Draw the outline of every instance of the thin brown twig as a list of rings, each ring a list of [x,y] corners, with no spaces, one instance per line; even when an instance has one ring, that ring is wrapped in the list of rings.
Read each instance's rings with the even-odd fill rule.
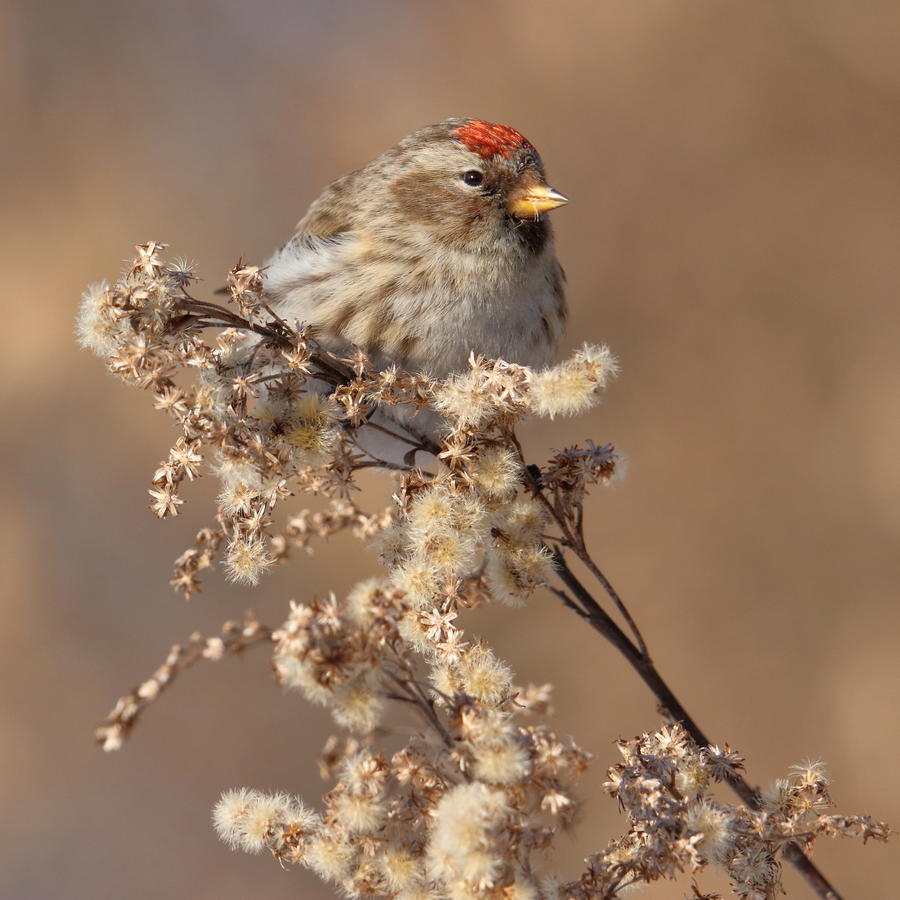
[[[405,696],[408,701],[415,704],[424,717],[437,731],[448,748],[452,748],[453,741],[436,711],[433,704],[421,688],[417,681],[407,673],[407,678],[403,678],[385,669],[383,673],[402,690],[406,692]],[[403,661],[399,660],[400,664],[405,668]]]
[[[639,675],[671,718],[681,722],[700,747],[710,746],[709,740],[663,679],[653,663],[647,646],[635,621],[613,586],[590,557],[582,537],[573,532],[565,518],[547,498],[540,480],[526,463],[521,446],[515,434],[511,430],[509,436],[517,452],[527,486],[556,522],[562,533],[562,544],[572,550],[600,583],[628,624],[635,638],[634,642],[629,638],[580,582],[568,566],[559,547],[553,550],[556,572],[582,606],[577,605],[567,593],[553,590],[560,599],[612,643]],[[840,894],[794,841],[784,846],[784,854],[822,900],[841,900]],[[752,808],[758,809],[760,805],[758,793],[742,778],[736,775],[728,780],[737,794]],[[580,519],[576,526],[580,531]]]
[[[649,661],[651,657],[646,642],[636,622],[610,581],[594,562],[582,540],[572,548],[580,560],[601,585],[627,623],[636,640],[637,645],[642,655]]]
[[[628,625],[642,654],[649,658],[649,650],[637,623],[611,583],[591,559],[585,544],[582,528],[582,506],[577,507],[574,532],[570,527],[566,519],[546,496],[539,479],[525,461],[523,451],[516,435],[510,431],[510,438],[516,449],[526,482],[533,494],[549,513],[562,532],[564,544],[572,549],[583,563],[601,584]]]
[[[226,655],[236,655],[255,644],[272,639],[272,629],[260,623],[252,612],[248,612],[243,622],[226,621],[217,637],[207,637],[195,632],[190,638],[187,647],[179,644],[173,645],[165,661],[147,680],[119,699],[103,723],[95,729],[95,739],[106,751],[117,750],[133,729],[142,713],[164,690],[168,688],[178,675],[204,659],[215,661]]]
[[[187,313],[197,316],[197,324],[207,327],[223,326],[234,327],[253,332],[281,346],[290,346],[292,342],[284,335],[292,331],[289,325],[265,303],[260,304],[272,317],[278,327],[274,328],[256,323],[215,303],[189,298],[182,305]],[[308,342],[316,344],[320,352],[311,354],[311,361],[323,371],[315,374],[331,376],[332,383],[336,386],[350,381],[353,377],[352,372],[336,361],[332,355],[321,352],[321,347],[312,337]],[[416,449],[437,456],[441,449],[438,444],[409,425],[405,426],[412,438],[400,435],[376,423],[366,421],[367,427],[382,431],[398,440],[409,444]],[[208,317],[218,316],[222,321],[217,323]]]
[[[615,646],[654,694],[663,710],[674,720],[680,722],[699,747],[711,746],[709,739],[671,690],[658,671],[649,656],[645,656],[602,608],[569,568],[559,547],[553,553],[554,566],[562,581],[571,590],[571,595],[557,589],[552,591],[570,608]],[[795,842],[791,841],[783,846],[784,855],[800,873],[818,896],[824,900],[841,900],[841,896],[822,873]],[[761,809],[760,796],[739,774],[731,773],[727,780],[735,792],[753,809]]]

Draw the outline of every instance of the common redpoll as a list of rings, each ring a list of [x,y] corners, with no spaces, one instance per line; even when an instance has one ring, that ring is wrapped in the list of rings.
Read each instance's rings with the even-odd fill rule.
[[[547,185],[542,160],[533,145],[512,127],[466,118],[452,118],[412,133],[371,163],[334,181],[311,206],[290,240],[266,264],[264,288],[267,299],[287,321],[306,323],[325,348],[343,353],[359,345],[378,368],[394,362],[402,369],[436,378],[464,370],[471,353],[539,368],[552,362],[566,319],[563,272],[556,258],[551,227],[542,214],[566,203],[568,199]],[[418,431],[434,432],[434,423],[419,421]]]
[[[417,131],[364,167],[335,180],[312,205],[291,239],[266,263],[265,292],[282,317],[311,325],[322,344],[337,351],[360,345],[377,365],[392,362],[407,370],[442,377],[465,368],[470,352],[540,368],[552,361],[565,322],[564,275],[555,255],[551,227],[542,214],[568,201],[547,185],[541,159],[533,145],[511,127],[465,118],[456,118]]]

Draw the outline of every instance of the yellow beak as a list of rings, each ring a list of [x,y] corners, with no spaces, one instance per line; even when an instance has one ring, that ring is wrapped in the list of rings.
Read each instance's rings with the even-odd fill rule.
[[[539,183],[532,183],[517,188],[510,194],[507,204],[507,211],[512,215],[518,218],[537,218],[543,213],[568,203],[568,198],[546,185]]]

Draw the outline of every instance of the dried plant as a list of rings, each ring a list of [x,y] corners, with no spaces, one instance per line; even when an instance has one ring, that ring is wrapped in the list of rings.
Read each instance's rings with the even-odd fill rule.
[[[514,430],[523,417],[576,414],[591,407],[617,367],[607,348],[586,346],[568,360],[543,372],[473,356],[468,371],[438,382],[392,368],[376,372],[361,350],[348,358],[329,353],[301,324],[282,321],[265,303],[260,269],[239,263],[227,276],[231,307],[194,299],[190,266],[163,258],[164,244],[146,243],[119,282],[88,290],[77,321],[77,336],[123,380],[150,392],[156,407],[170,414],[181,433],[151,479],[150,507],[159,518],[178,515],[184,483],[211,473],[220,483],[215,520],[176,561],[171,585],[188,597],[200,589],[200,575],[219,561],[230,579],[251,585],[295,551],[343,530],[379,547],[385,571],[345,593],[293,604],[283,625],[268,629],[251,616],[210,638],[193,634],[187,648],[176,645],[157,672],[118,703],[95,735],[106,750],[118,749],[140,715],[178,673],[202,659],[216,660],[259,643],[271,645],[277,681],[328,709],[346,736],[329,739],[318,765],[332,785],[317,812],[295,797],[242,788],[225,792],[214,810],[215,828],[228,845],[310,868],[345,895],[403,898],[614,898],[633,885],[719,866],[729,874],[735,895],[766,900],[779,894],[782,858],[796,866],[821,898],[839,896],[805,854],[820,835],[887,839],[889,827],[867,817],[832,815],[827,779],[819,762],[802,765],[764,794],[742,779],[742,760],[732,749],[713,746],[665,684],[631,615],[590,555],[583,536],[583,503],[588,491],[617,477],[618,459],[612,447],[587,443],[557,451],[543,466],[527,465]],[[559,833],[573,825],[580,809],[576,788],[592,757],[571,739],[558,736],[544,721],[550,711],[550,687],[515,687],[511,671],[486,644],[468,637],[458,621],[462,610],[493,601],[517,607],[538,587],[546,587],[615,646],[653,691],[668,722],[654,733],[619,743],[623,761],[610,769],[606,789],[626,814],[623,833],[588,858],[585,871],[568,882],[538,869]],[[420,728],[398,752],[385,756],[376,730],[389,702],[407,706],[419,716]],[[377,465],[397,481],[390,507],[367,512],[360,507],[356,473]],[[570,568],[571,555],[582,562],[625,624],[622,629]],[[324,511],[295,510],[288,500],[300,492],[326,498]],[[735,789],[743,803],[728,803],[714,791],[720,783]],[[387,451],[372,450],[373,435]]]

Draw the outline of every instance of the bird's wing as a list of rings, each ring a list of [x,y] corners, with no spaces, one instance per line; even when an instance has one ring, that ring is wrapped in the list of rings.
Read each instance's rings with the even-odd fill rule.
[[[346,232],[354,228],[357,215],[357,202],[354,188],[359,172],[351,172],[328,185],[321,194],[311,205],[306,214],[297,225],[293,240],[311,244],[319,241],[336,239]]]
[[[365,240],[356,181],[360,173],[352,172],[338,179],[327,187],[313,203],[288,242],[275,253],[266,265],[264,287],[267,298],[283,316],[310,324],[316,329],[333,330],[339,338],[342,334],[336,323],[342,320],[342,312],[351,299],[356,303],[356,292],[352,290],[351,275],[354,260],[358,258],[360,244]]]

